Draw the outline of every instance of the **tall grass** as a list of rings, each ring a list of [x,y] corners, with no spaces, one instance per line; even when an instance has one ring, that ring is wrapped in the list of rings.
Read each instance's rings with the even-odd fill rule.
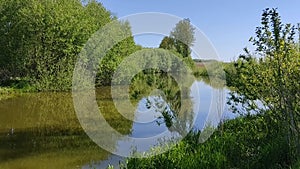
[[[158,168],[163,169],[171,169],[175,168],[192,169],[196,168],[203,169],[226,169],[230,168],[249,169],[277,169],[289,168],[286,162],[286,157],[288,145],[286,145],[284,135],[283,133],[278,133],[277,130],[266,125],[264,123],[261,119],[266,117],[262,115],[256,115],[254,116],[240,117],[236,119],[227,121],[218,127],[215,133],[203,144],[198,141],[200,132],[192,132],[182,141],[169,151],[149,158],[129,158],[122,167],[124,169],[130,169],[134,168],[145,169],[154,169]]]

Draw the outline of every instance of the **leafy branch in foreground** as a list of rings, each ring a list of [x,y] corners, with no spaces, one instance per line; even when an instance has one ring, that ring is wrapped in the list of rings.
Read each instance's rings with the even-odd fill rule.
[[[238,60],[235,63],[236,73],[234,76],[234,85],[237,89],[237,91],[231,95],[233,102],[237,104],[243,104],[246,109],[246,113],[251,112],[248,110],[255,110],[259,113],[265,113],[268,118],[275,122],[276,125],[285,133],[286,141],[289,146],[289,152],[287,155],[290,164],[299,156],[300,150],[299,138],[300,130],[300,87],[299,83],[300,79],[300,52],[297,43],[295,39],[296,31],[295,27],[290,24],[282,24],[280,17],[276,9],[267,9],[263,12],[261,22],[262,26],[256,28],[256,36],[250,39],[254,46],[256,46],[256,51],[252,54],[246,49],[246,54],[240,56]]]

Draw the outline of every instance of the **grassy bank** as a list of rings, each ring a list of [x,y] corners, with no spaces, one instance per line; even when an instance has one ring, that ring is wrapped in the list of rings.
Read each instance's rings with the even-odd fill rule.
[[[290,165],[286,155],[287,154],[288,146],[284,140],[285,140],[284,134],[278,133],[279,130],[275,128],[271,128],[265,124],[262,119],[267,118],[262,115],[257,115],[253,116],[240,117],[236,119],[227,121],[218,127],[215,133],[204,143],[200,143],[198,140],[200,132],[196,132],[192,133],[168,152],[151,157],[142,159],[134,158],[129,159],[123,167],[125,169],[137,168],[142,169],[151,169],[162,168],[167,169],[180,168],[225,169],[231,168],[248,169],[278,169],[289,168]],[[299,167],[299,163],[295,163],[295,168]]]
[[[226,78],[229,77],[235,71],[233,62],[223,62],[215,60],[194,60],[195,67],[194,65],[193,72],[194,76],[199,77],[203,77],[218,78],[226,80],[231,80]]]
[[[6,99],[16,96],[19,92],[18,90],[12,88],[4,87],[0,87],[0,101]]]

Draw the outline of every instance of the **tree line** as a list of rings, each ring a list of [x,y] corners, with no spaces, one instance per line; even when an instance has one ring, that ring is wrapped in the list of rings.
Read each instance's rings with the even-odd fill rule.
[[[72,82],[72,75],[75,63],[82,48],[90,36],[106,24],[117,18],[102,6],[102,4],[94,0],[83,3],[79,0],[63,0],[59,1],[45,0],[30,0],[26,1],[18,0],[0,0],[0,54],[0,81],[1,85],[8,86],[15,85],[20,88],[29,86],[36,90],[69,90]],[[120,62],[120,58],[122,58],[136,50],[137,46],[134,42],[133,37],[129,37],[116,45],[107,55],[109,59],[105,59],[100,73],[99,84],[105,84],[109,83],[106,79],[115,68],[116,63]],[[125,23],[121,23],[126,29],[130,29],[130,25]]]
[[[51,90],[70,90],[72,83],[72,74],[79,54],[90,37],[105,25],[118,19],[105,9],[102,4],[94,0],[83,2],[80,0],[63,0],[59,1],[47,0],[30,0],[26,1],[18,0],[0,0],[0,86],[11,86],[19,88],[24,88],[28,87],[34,90],[40,91]],[[96,85],[110,85],[113,74],[117,67],[127,55],[128,56],[143,47],[135,44],[133,37],[131,36],[116,44],[113,48],[108,51],[106,55],[99,64],[99,68],[97,72]],[[195,40],[194,35],[194,28],[188,19],[184,19],[178,23],[174,29],[170,32],[170,37],[165,37],[160,44],[160,48],[166,49],[171,51],[178,56],[185,60],[188,65],[193,66],[193,62],[190,56],[190,48]],[[123,27],[131,33],[129,22],[119,22]]]

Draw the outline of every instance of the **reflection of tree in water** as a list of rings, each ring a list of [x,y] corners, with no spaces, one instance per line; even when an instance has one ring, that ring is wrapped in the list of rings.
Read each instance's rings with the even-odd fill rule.
[[[87,136],[85,132],[82,128],[78,120],[75,112],[71,93],[61,92],[51,93],[26,93],[21,96],[1,101],[0,106],[0,168],[2,167],[1,162],[6,161],[23,160],[23,157],[27,157],[26,161],[25,168],[31,168],[26,165],[37,163],[47,154],[47,158],[45,164],[57,163],[58,168],[74,168],[88,163],[91,161],[99,161],[107,158],[109,153],[103,150]],[[104,116],[111,125],[117,130],[123,134],[130,134],[133,122],[124,120],[115,115],[118,113],[114,106],[113,102],[110,95],[110,88],[97,88],[96,95],[97,101]],[[106,132],[105,128],[97,128],[96,130],[107,137],[108,142],[116,142],[117,139],[108,137],[111,135]],[[28,155],[36,156],[38,158],[32,158]],[[18,167],[17,164],[12,164]]]
[[[162,116],[159,116],[157,120],[156,121],[158,125],[162,125],[164,123],[168,128],[172,127],[172,126],[175,121],[176,116],[173,112],[169,105],[164,100],[162,96],[152,96],[154,95],[150,96],[145,100],[147,100],[146,107],[149,109],[153,108],[155,112],[161,113]]]
[[[147,70],[140,73],[135,76],[130,87],[131,100],[134,102],[143,98],[146,97],[146,107],[155,111],[161,114],[156,121],[158,125],[165,124],[171,132],[177,132],[180,134],[184,134],[190,131],[193,126],[193,106],[190,97],[190,89],[186,87],[179,86],[176,82],[171,76],[164,72],[160,72],[155,70]]]
[[[226,81],[223,79],[214,77],[202,76],[204,77],[199,77],[199,80],[203,82],[209,86],[210,86],[215,89],[224,89],[226,86]]]

